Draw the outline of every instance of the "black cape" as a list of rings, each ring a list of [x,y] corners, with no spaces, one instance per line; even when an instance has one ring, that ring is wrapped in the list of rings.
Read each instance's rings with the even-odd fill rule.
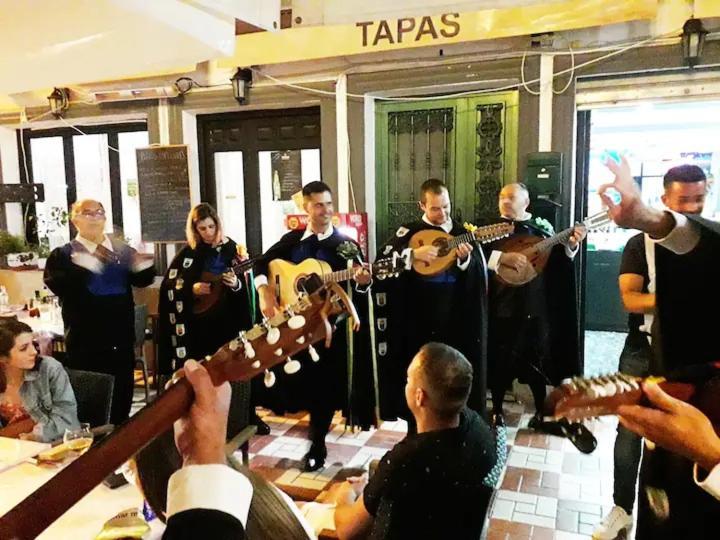
[[[353,281],[352,286],[352,299],[361,322],[361,330],[353,333],[352,366],[348,357],[347,334],[347,318],[337,321],[330,348],[326,350],[322,343],[314,344],[321,360],[313,362],[307,350],[293,357],[302,363],[301,371],[288,376],[280,365],[273,368],[277,382],[269,389],[260,384],[252,388],[258,392],[257,402],[280,414],[302,410],[342,410],[348,424],[365,429],[376,424],[373,376],[370,352],[367,316],[368,310],[368,293],[358,292]],[[254,268],[257,274],[267,276],[270,260],[281,259],[297,264],[308,258],[320,259],[328,263],[334,271],[346,269],[348,261],[338,253],[338,248],[348,242],[354,244],[360,257],[360,248],[355,242],[335,229],[330,237],[320,241],[315,234],[302,241],[304,230],[289,232],[265,252]]]
[[[549,333],[547,344],[549,361],[537,366],[548,378],[553,385],[557,385],[565,378],[583,374],[583,361],[579,349],[579,339],[580,329],[578,316],[574,261],[565,254],[565,245],[557,245],[552,248],[546,267],[534,280],[520,287],[512,287],[504,284],[493,274],[490,280],[489,309],[490,313],[489,340],[493,339],[493,322],[499,318],[520,318],[530,315],[545,318],[547,322],[545,326]],[[528,235],[546,238],[552,236],[549,232],[536,225],[533,220],[513,221],[502,218],[499,221],[512,222],[515,226],[514,232],[509,238],[496,241],[489,245],[489,250],[503,251],[503,245],[517,235]],[[506,359],[499,359],[500,363]]]
[[[693,250],[683,255],[678,255],[658,245],[655,251],[656,279],[656,317],[653,329],[654,363],[650,371],[655,374],[662,374],[696,364],[711,362],[720,360],[720,341],[717,337],[718,319],[715,311],[720,303],[720,224],[694,216],[688,216],[700,230],[700,240]],[[640,477],[637,540],[667,540],[679,538],[709,539],[718,537],[712,525],[720,513],[720,502],[693,482],[693,464],[688,460],[657,447],[653,452],[644,452]],[[658,520],[649,506],[644,492],[647,485],[661,489],[667,494],[670,511],[668,519],[663,521]]]
[[[248,274],[239,278],[243,286],[237,292],[227,289],[219,304],[200,316],[193,313],[193,284],[199,281],[208,258],[220,254],[223,263],[230,269],[236,256],[236,243],[229,239],[215,249],[201,242],[194,250],[188,244],[176,255],[165,274],[160,290],[159,303],[159,329],[158,344],[160,373],[166,375],[181,367],[188,358],[200,359],[215,352],[223,345],[236,337],[240,331],[249,329],[253,320],[252,308],[255,304],[255,292]]]
[[[420,328],[427,326],[427,321],[433,314],[428,312],[440,304],[450,306],[448,326],[449,331],[445,341],[463,353],[473,366],[473,384],[468,406],[484,417],[486,406],[486,348],[487,326],[487,277],[484,256],[480,247],[476,244],[471,254],[471,260],[465,271],[460,271],[454,266],[444,274],[451,273],[455,281],[448,291],[447,297],[431,299],[427,295],[427,280],[412,270],[404,272],[397,278],[390,278],[376,282],[373,288],[376,322],[376,347],[380,386],[380,412],[383,419],[391,420],[398,417],[408,418],[410,414],[406,404],[404,391],[407,368],[420,347],[431,340]],[[400,253],[407,248],[411,237],[418,231],[426,229],[443,230],[420,220],[403,226],[378,250],[377,259],[389,257],[394,252]],[[457,236],[467,232],[460,224],[453,223],[452,235]]]

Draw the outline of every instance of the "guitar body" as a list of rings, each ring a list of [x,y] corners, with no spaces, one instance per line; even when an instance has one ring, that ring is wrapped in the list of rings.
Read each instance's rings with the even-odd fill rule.
[[[425,262],[417,260],[413,260],[412,267],[419,274],[427,276],[434,276],[450,268],[455,262],[457,257],[455,248],[449,249],[448,243],[453,237],[445,232],[432,229],[426,229],[416,232],[411,238],[409,244],[410,248],[415,249],[429,245],[437,247],[439,251],[437,259],[432,262]]]
[[[298,301],[299,295],[303,292],[311,293],[317,286],[317,281],[309,282],[313,277],[327,275],[332,273],[332,268],[327,262],[316,259],[307,259],[298,264],[279,259],[275,259],[269,263],[268,272],[268,282],[275,294],[278,305],[283,306],[294,304]]]
[[[501,265],[498,268],[496,274],[497,279],[506,285],[513,286],[521,286],[531,281],[544,270],[550,255],[550,250],[537,250],[534,246],[544,239],[533,235],[517,235],[503,241],[498,248],[501,252],[512,252],[525,254],[530,264],[521,272],[509,267]]]
[[[195,296],[193,304],[193,313],[197,315],[201,315],[206,313],[222,303],[228,292],[226,287],[222,280],[222,276],[208,272],[203,272],[200,277],[199,281],[210,284],[211,289],[210,294],[201,296]]]

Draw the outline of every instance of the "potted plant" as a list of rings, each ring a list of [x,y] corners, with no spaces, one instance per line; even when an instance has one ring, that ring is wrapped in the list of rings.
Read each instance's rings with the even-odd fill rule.
[[[37,226],[38,244],[34,248],[38,255],[38,267],[42,269],[45,265],[47,258],[54,247],[56,247],[64,242],[61,233],[62,229],[67,226],[69,217],[67,210],[58,206],[54,206],[49,209],[49,212],[42,215],[37,218]]]
[[[3,266],[12,268],[16,268],[26,266],[34,266],[36,263],[36,254],[32,252],[30,247],[22,236],[17,235],[13,235],[6,231],[0,231],[0,256]]]

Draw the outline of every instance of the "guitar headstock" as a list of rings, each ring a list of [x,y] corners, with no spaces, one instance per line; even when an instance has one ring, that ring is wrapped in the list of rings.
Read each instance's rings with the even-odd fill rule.
[[[390,277],[396,277],[402,272],[412,268],[412,261],[410,252],[403,254],[395,252],[389,257],[377,260],[372,265],[372,272],[373,276],[381,280]]]
[[[605,375],[589,378],[575,377],[565,381],[551,392],[546,399],[544,408],[545,415],[557,418],[566,418],[571,421],[575,421],[599,416],[615,414],[619,405],[636,404],[641,401],[643,394],[641,386],[642,379],[620,373]]]
[[[270,387],[274,382],[274,375],[268,370],[277,364],[284,363],[284,369],[289,375],[297,372],[301,367],[299,362],[292,359],[293,355],[308,348],[314,361],[319,361],[319,355],[311,345],[324,339],[326,347],[330,344],[333,328],[331,319],[343,313],[357,317],[354,306],[343,289],[334,283],[327,283],[311,295],[303,295],[297,303],[271,318],[240,334],[237,338],[224,345],[213,355],[203,362],[216,385],[226,381],[246,381],[265,371],[265,384]]]
[[[602,211],[586,218],[583,222],[583,225],[588,229],[596,229],[607,225],[613,222],[609,215],[607,211]]]
[[[495,224],[489,225],[477,228],[473,232],[476,241],[483,243],[491,242],[511,235],[515,228],[513,223],[497,223]]]

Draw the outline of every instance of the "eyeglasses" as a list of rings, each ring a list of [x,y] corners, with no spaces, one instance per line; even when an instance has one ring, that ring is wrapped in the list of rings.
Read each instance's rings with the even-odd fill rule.
[[[88,218],[98,218],[96,219],[104,218],[106,215],[105,210],[101,209],[97,209],[99,210],[84,210],[79,214],[82,216]]]

